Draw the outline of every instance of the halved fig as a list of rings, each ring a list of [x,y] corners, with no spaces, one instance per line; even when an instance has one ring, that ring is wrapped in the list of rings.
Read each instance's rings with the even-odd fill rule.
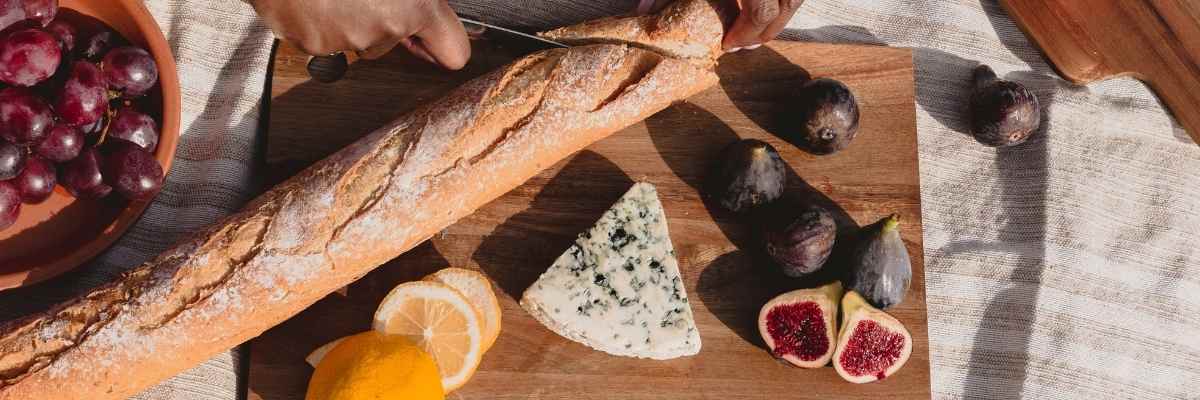
[[[873,307],[858,293],[852,290],[847,291],[841,302],[842,324],[833,358],[835,369],[842,378],[853,383],[868,383],[884,379],[895,374],[907,361],[912,351],[912,337],[903,324],[890,315]]]
[[[796,366],[806,368],[818,368],[827,364],[834,352],[836,315],[838,300],[842,292],[841,282],[835,282],[817,288],[796,290],[779,295],[766,303],[759,312],[758,325],[760,333],[773,356]]]

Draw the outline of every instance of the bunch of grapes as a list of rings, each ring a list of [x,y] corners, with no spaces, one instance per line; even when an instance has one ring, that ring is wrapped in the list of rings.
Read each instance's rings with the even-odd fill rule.
[[[58,183],[77,198],[101,199],[114,191],[128,200],[148,200],[160,190],[164,171],[153,155],[160,137],[155,116],[161,108],[145,96],[158,84],[158,69],[152,57],[146,50],[131,45],[105,24],[67,9],[59,10],[57,0],[0,0],[0,179],[0,231],[14,223],[23,204],[37,204],[46,200]]]

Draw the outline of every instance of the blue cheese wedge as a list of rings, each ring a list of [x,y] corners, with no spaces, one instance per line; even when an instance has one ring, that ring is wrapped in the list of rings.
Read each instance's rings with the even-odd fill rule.
[[[561,336],[613,355],[657,359],[668,359],[697,354],[702,346],[668,231],[666,217],[654,186],[648,183],[637,183],[586,232],[580,234],[576,240],[523,295],[520,304],[541,323]]]

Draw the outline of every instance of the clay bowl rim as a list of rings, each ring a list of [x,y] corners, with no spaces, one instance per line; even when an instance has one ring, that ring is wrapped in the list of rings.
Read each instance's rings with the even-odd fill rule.
[[[121,31],[123,35],[135,42],[142,41],[158,65],[162,102],[160,140],[155,156],[164,169],[164,175],[169,176],[178,142],[181,116],[181,99],[177,67],[170,46],[154,18],[139,0],[120,0],[113,4],[112,0],[101,0],[108,5],[115,5],[112,12],[125,14],[131,17],[137,32]],[[80,266],[112,246],[140,217],[153,199],[145,201],[125,202],[125,208],[96,237],[84,241],[82,245],[46,263],[21,270],[0,273],[0,291],[31,285],[53,278]],[[77,3],[92,3],[84,0],[62,1],[62,8],[79,9],[72,6]]]

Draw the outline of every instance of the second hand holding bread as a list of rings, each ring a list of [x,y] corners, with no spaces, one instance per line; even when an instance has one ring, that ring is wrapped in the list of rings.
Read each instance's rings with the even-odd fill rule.
[[[233,215],[116,280],[46,312],[0,326],[0,399],[123,399],[208,358],[252,338],[418,244],[565,157],[716,83],[712,67],[718,52],[687,58],[646,50],[665,47],[655,43],[640,43],[681,24],[715,27],[707,33],[662,39],[694,41],[700,48],[719,49],[721,22],[714,7],[705,0],[686,0],[669,8],[631,44],[597,44],[538,52],[465,84],[440,99],[409,113],[275,187]],[[581,38],[597,26],[584,24],[576,34]],[[604,43],[622,42],[606,36]]]

